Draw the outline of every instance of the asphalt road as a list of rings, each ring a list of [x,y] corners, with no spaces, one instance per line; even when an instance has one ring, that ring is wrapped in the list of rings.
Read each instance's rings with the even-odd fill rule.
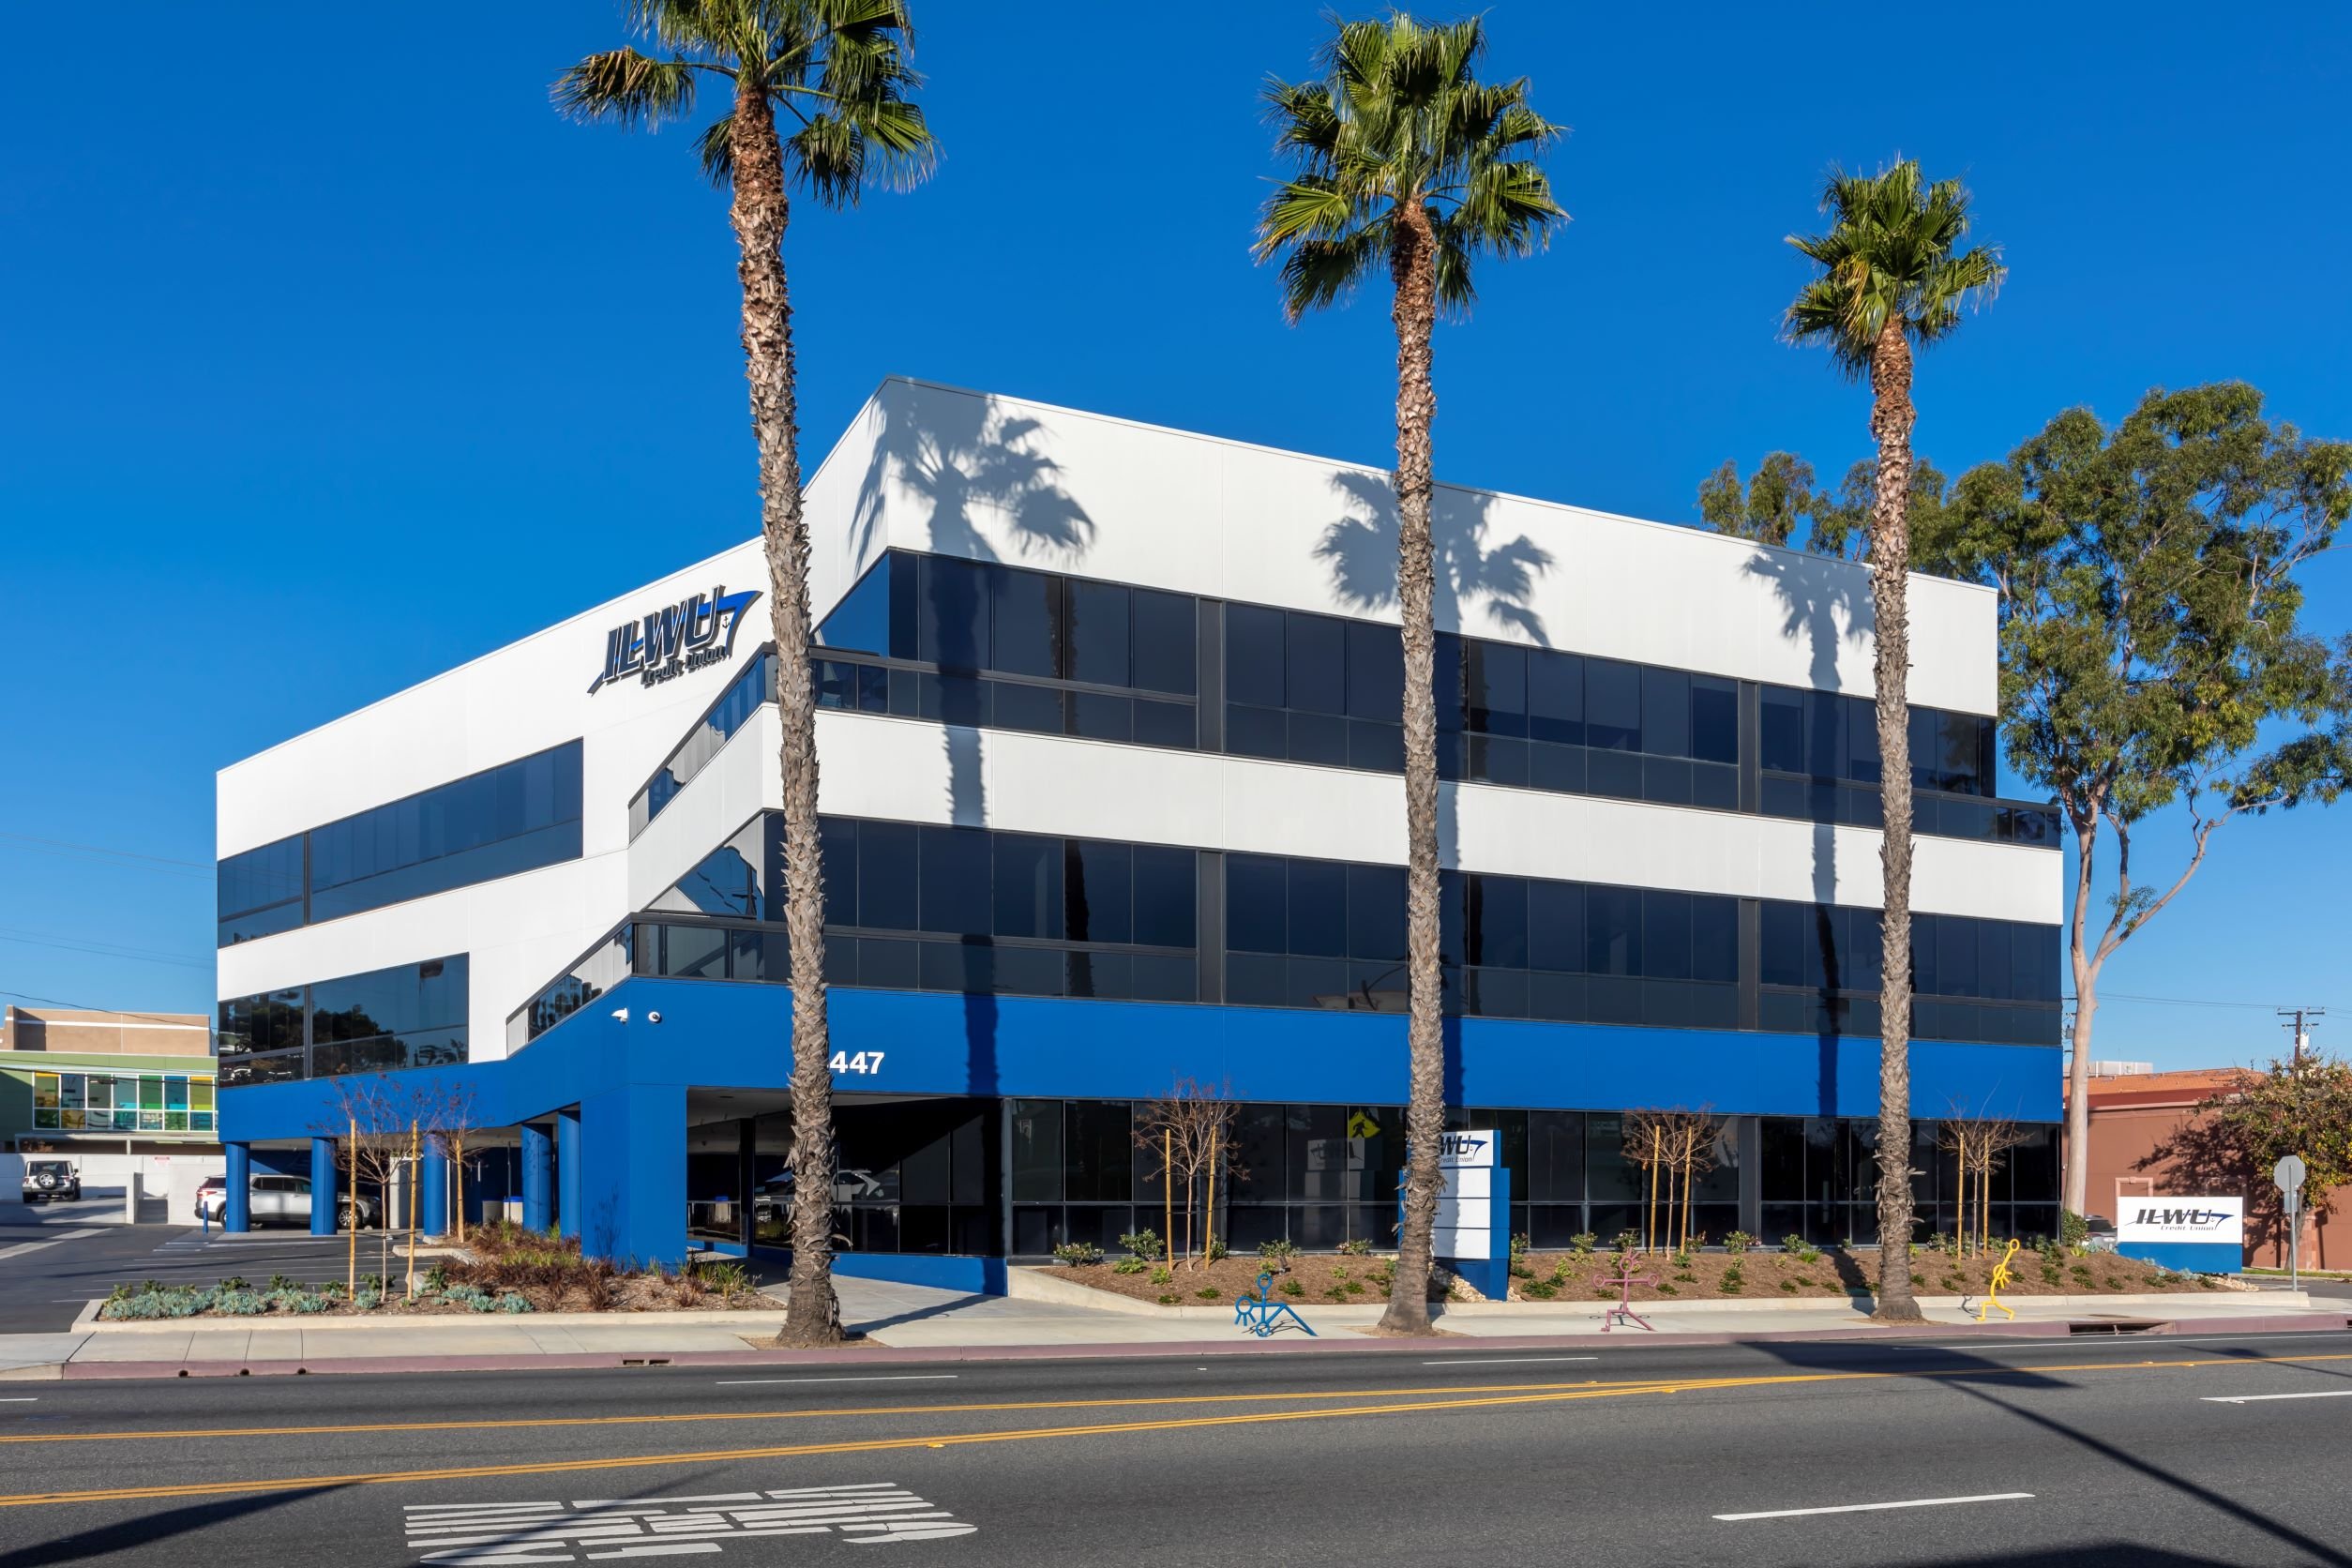
[[[1845,1342],[1514,1354],[1465,1345],[1380,1355],[709,1369],[0,1385],[0,1558],[13,1568],[56,1563],[536,1563],[694,1555],[757,1568],[862,1559],[852,1547],[886,1539],[914,1567],[1151,1561],[1155,1567],[1321,1558],[1365,1565],[1469,1562],[2032,1565],[2352,1564],[2352,1498],[2341,1482],[2352,1400],[2352,1332],[2225,1337],[2004,1342],[1956,1334],[1934,1347]]]

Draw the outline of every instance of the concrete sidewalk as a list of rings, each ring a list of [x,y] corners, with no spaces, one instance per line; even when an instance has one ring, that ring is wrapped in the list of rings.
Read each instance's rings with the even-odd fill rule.
[[[1261,1341],[1234,1327],[1230,1305],[1137,1313],[1070,1302],[991,1297],[846,1277],[838,1281],[845,1321],[864,1337],[840,1350],[790,1352],[765,1345],[781,1325],[781,1309],[663,1314],[542,1314],[520,1317],[431,1316],[399,1319],[269,1319],[97,1323],[95,1303],[69,1334],[0,1335],[0,1380],[584,1367],[633,1364],[793,1364],[812,1362],[1020,1359],[1103,1355],[1426,1350],[1434,1342],[1368,1338],[1378,1304],[1304,1307],[1314,1337],[1291,1330]],[[1601,1304],[1483,1304],[1444,1310],[1440,1334],[1497,1349],[1870,1337],[1948,1339],[1955,1330],[2016,1336],[2062,1336],[2081,1331],[2173,1334],[2347,1327],[2347,1315],[2298,1292],[2270,1291],[2017,1300],[2017,1319],[1981,1325],[1952,1298],[1925,1298],[1926,1330],[1875,1329],[1852,1304],[1652,1303],[1643,1308],[1655,1332],[1624,1327],[1604,1335]]]

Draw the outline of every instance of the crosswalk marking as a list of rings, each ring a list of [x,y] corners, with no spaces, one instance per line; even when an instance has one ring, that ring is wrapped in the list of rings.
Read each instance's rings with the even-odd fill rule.
[[[977,1530],[895,1483],[860,1484],[647,1499],[404,1505],[406,1544],[421,1563],[482,1568],[720,1552],[724,1542],[758,1537],[831,1534],[858,1545],[944,1538],[973,1533]]]

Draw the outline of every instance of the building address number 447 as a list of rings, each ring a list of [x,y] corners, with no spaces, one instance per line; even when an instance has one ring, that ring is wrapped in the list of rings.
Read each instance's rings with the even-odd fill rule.
[[[827,1064],[832,1074],[878,1074],[882,1069],[885,1052],[876,1050],[852,1053],[835,1051]]]

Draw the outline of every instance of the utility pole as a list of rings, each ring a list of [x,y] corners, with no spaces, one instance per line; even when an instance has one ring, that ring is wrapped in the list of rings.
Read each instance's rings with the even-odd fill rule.
[[[2309,1044],[2308,1022],[2324,1017],[2327,1009],[2319,1007],[2304,1007],[2287,1008],[2282,1007],[2274,1010],[2291,1033],[2292,1040],[2291,1061],[2295,1066],[2299,1067]]]

